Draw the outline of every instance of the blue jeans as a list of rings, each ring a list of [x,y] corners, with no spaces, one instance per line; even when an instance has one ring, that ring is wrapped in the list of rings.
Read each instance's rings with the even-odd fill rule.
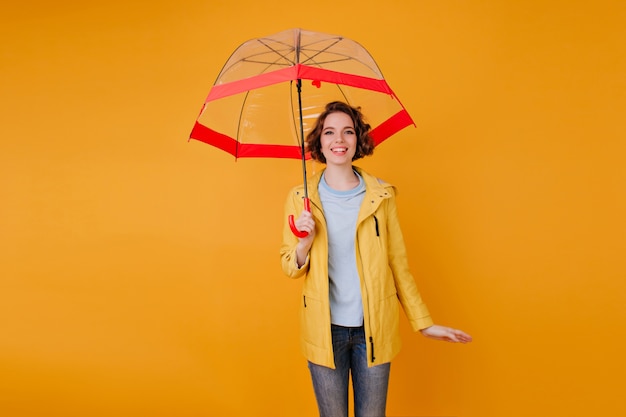
[[[320,417],[348,417],[348,388],[350,373],[352,377],[355,417],[384,417],[385,413],[390,367],[390,363],[383,364],[368,368],[367,359],[365,333],[363,327],[345,327],[332,325],[332,337],[335,365],[335,370],[309,362],[309,368],[320,414]]]

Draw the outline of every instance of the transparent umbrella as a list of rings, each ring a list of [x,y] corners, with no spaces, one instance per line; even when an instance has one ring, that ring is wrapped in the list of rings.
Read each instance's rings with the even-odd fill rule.
[[[309,157],[306,152],[304,138],[327,103],[339,100],[361,108],[372,128],[371,135],[377,145],[397,132],[415,123],[387,83],[374,59],[365,48],[356,42],[343,36],[297,29],[290,29],[272,35],[249,40],[240,45],[232,54],[221,70],[204,103],[190,135],[190,139],[198,140],[222,149],[237,158],[259,157],[268,158],[292,158],[301,160],[305,190],[305,209],[309,210],[308,203],[306,161]],[[293,232],[300,236],[307,235],[297,231],[290,217]]]

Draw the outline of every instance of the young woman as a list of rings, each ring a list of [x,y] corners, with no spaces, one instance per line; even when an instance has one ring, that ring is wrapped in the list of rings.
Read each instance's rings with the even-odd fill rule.
[[[403,308],[413,329],[430,338],[444,341],[466,343],[472,338],[463,331],[434,324],[409,270],[406,252],[398,219],[393,186],[352,165],[353,161],[373,153],[374,145],[369,133],[370,127],[364,120],[360,109],[341,102],[333,102],[328,104],[305,141],[313,159],[326,165],[325,169],[308,180],[311,212],[303,210],[304,186],[297,186],[289,193],[285,207],[286,215],[295,215],[298,230],[309,233],[306,237],[296,238],[286,222],[281,249],[282,268],[286,275],[293,278],[304,277],[301,311],[301,346],[308,363],[319,410],[321,417],[348,416],[348,386],[351,373],[354,393],[355,417],[380,417],[385,415],[390,362],[400,349],[399,320],[399,304]]]

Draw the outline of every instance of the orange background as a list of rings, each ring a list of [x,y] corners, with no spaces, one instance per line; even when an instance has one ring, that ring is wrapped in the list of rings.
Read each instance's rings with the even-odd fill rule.
[[[301,282],[282,277],[278,258],[285,192],[301,180],[297,161],[234,159],[211,146],[186,140],[201,105],[223,63],[242,41],[296,27],[345,35],[364,45],[374,55],[391,85],[417,122],[380,146],[373,157],[359,164],[399,187],[398,202],[413,271],[437,323],[463,328],[475,337],[473,345],[461,346],[432,342],[410,332],[403,317],[404,348],[392,367],[388,416],[451,416],[478,417],[626,415],[624,400],[626,291],[625,115],[626,111],[626,7],[622,1],[319,1],[310,3],[241,1],[114,1],[104,2],[16,2],[4,6],[0,24],[0,416],[171,416],[316,416],[316,409],[305,362],[299,352],[297,312]]]

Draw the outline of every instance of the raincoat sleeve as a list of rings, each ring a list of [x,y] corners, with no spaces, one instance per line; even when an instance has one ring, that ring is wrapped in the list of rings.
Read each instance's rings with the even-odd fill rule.
[[[284,219],[282,235],[282,242],[280,250],[282,271],[290,278],[298,278],[305,275],[309,268],[309,256],[307,256],[304,264],[298,269],[296,257],[296,247],[299,241],[297,237],[292,232],[288,222],[288,216],[291,215],[298,217],[303,206],[301,198],[298,198],[296,193],[292,190],[289,194],[285,203],[284,214],[283,219]]]
[[[391,192],[392,196],[388,201],[388,211],[387,222],[388,232],[389,264],[392,270],[393,275],[398,297],[413,330],[416,331],[426,328],[434,324],[427,307],[423,301],[414,278],[409,269],[407,254],[402,232],[400,227],[394,190],[392,188]]]

